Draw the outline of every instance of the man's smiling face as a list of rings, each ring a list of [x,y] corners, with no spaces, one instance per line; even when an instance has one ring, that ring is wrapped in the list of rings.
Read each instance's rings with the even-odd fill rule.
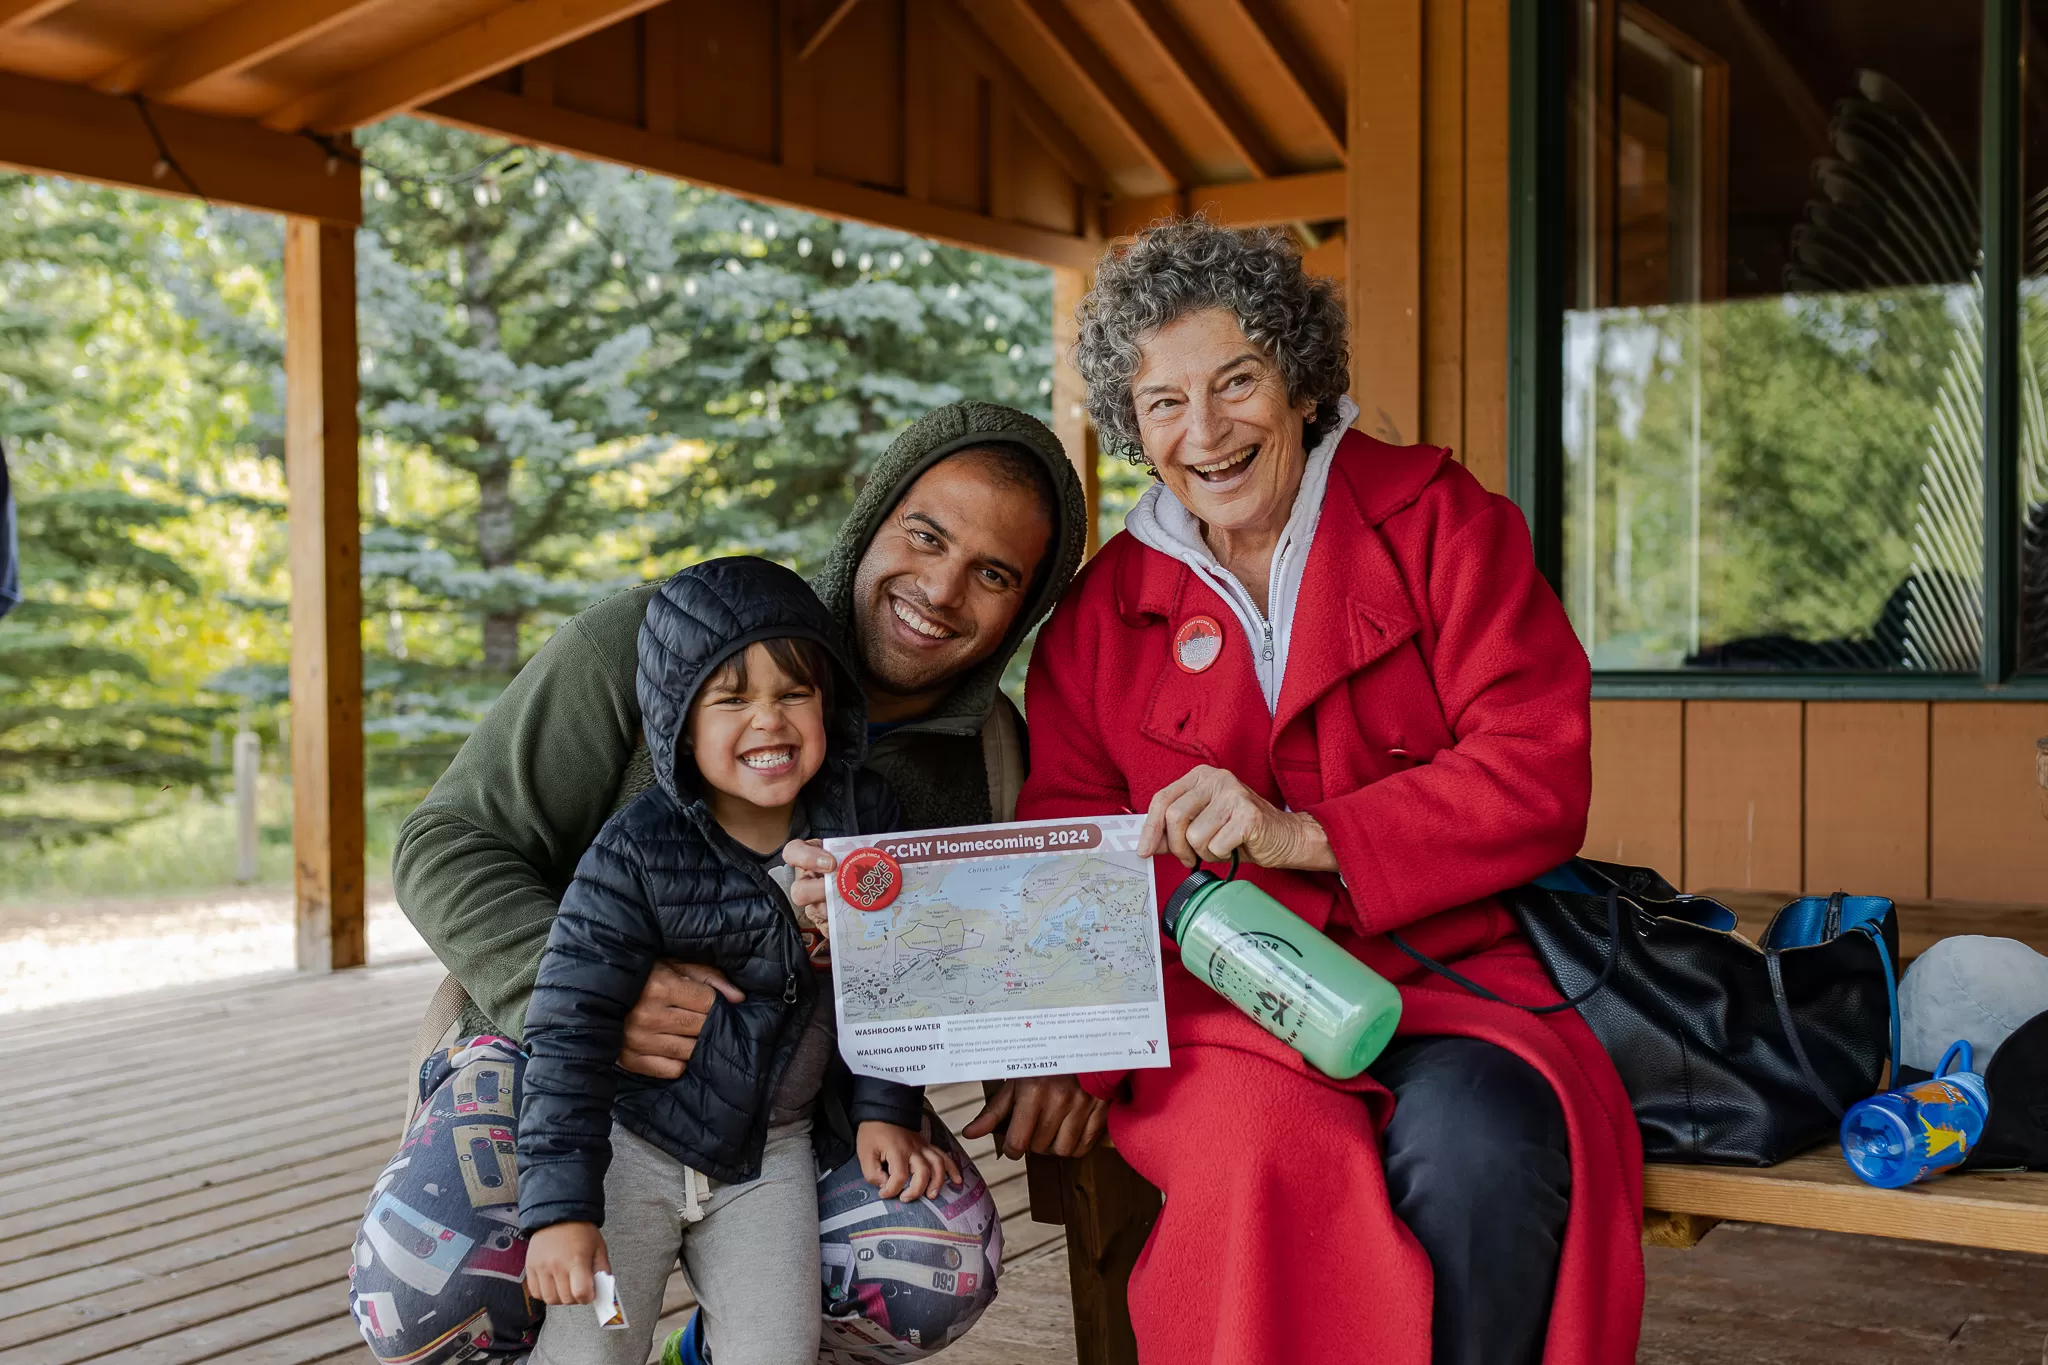
[[[918,477],[878,529],[857,567],[854,586],[855,634],[873,721],[907,720],[925,712],[965,673],[991,656],[1007,637],[1052,540],[1052,517],[1039,490],[985,454],[971,449],[948,457]]]

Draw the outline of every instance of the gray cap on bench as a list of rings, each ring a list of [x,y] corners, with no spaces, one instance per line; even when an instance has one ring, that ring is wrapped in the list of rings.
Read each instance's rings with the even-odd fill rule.
[[[1900,989],[1902,1067],[1932,1072],[1947,1047],[1959,1039],[1970,1042],[1974,1067],[1981,1072],[2005,1039],[2030,1018],[2048,1011],[2048,957],[2014,939],[1973,935],[1943,938],[1918,957],[1904,975]]]

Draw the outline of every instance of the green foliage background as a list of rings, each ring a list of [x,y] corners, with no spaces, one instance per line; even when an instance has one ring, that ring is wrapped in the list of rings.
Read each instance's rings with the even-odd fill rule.
[[[367,727],[374,876],[388,857],[388,837],[519,665],[562,619],[607,592],[718,553],[759,552],[811,569],[872,462],[903,423],[931,406],[974,393],[1047,415],[1051,365],[1050,276],[1043,269],[399,119],[364,138],[366,223],[358,238]],[[164,890],[224,882],[232,862],[225,735],[246,722],[266,741],[266,877],[289,866],[283,764],[287,636],[278,224],[262,216],[46,179],[0,174],[0,421],[20,506],[26,602],[0,624],[0,897]]]

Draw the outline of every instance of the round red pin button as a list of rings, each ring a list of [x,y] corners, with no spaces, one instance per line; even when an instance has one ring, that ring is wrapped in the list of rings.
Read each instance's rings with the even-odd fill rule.
[[[869,847],[852,851],[841,860],[836,874],[837,886],[842,898],[855,909],[862,911],[877,911],[885,908],[895,900],[901,888],[902,876],[900,866],[895,859],[879,848]]]
[[[1222,628],[1214,618],[1204,615],[1190,618],[1180,627],[1174,638],[1174,654],[1177,665],[1188,674],[1199,674],[1212,666],[1221,655],[1223,644]]]

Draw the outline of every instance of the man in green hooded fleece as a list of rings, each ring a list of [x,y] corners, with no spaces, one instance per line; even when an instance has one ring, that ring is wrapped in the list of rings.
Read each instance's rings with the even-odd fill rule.
[[[1025,413],[995,404],[964,401],[935,410],[904,430],[870,472],[813,587],[851,634],[870,712],[870,765],[891,780],[911,828],[1011,819],[1029,756],[1022,719],[997,686],[1008,660],[1071,580],[1086,550],[1086,505],[1079,478],[1052,431]],[[567,621],[527,663],[399,833],[392,874],[400,905],[452,975],[426,1031],[446,1040],[489,1032],[517,1038],[560,899],[584,851],[608,816],[653,783],[635,689],[636,641],[647,603],[658,583],[621,592]],[[715,992],[739,995],[713,968],[666,963],[657,968],[627,1022],[622,1066],[668,1079],[683,1074]],[[1006,1082],[964,1132],[974,1137],[1004,1126],[1003,1150],[1080,1154],[1101,1132],[1103,1107],[1067,1076]]]

